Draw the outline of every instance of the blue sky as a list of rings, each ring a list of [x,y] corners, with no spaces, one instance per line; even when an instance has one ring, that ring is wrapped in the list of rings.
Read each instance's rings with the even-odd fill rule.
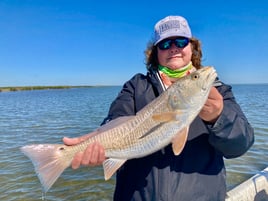
[[[136,73],[146,73],[144,62],[144,51],[148,41],[153,37],[153,28],[156,22],[168,15],[182,15],[187,19],[191,27],[193,35],[202,41],[203,55],[203,65],[211,65],[215,67],[221,80],[229,84],[240,83],[268,83],[268,5],[266,0],[249,1],[239,0],[223,0],[217,1],[203,0],[181,1],[177,0],[161,1],[156,0],[152,1],[139,0],[129,1],[51,0],[0,0],[0,86],[64,85],[121,85]]]

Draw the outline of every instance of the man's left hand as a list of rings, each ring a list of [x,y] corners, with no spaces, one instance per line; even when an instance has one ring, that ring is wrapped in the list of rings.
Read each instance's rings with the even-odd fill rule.
[[[199,114],[200,118],[203,119],[203,120],[214,124],[220,115],[223,109],[223,98],[222,96],[215,87],[212,87],[207,100],[205,104]]]

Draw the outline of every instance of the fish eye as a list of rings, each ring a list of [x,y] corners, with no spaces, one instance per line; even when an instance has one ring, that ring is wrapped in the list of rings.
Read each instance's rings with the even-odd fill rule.
[[[195,80],[196,80],[200,77],[199,74],[195,73],[193,74],[192,75],[192,79]]]

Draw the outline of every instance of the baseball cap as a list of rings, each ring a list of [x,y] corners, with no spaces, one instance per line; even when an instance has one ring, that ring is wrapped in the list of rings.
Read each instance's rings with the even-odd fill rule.
[[[168,16],[157,22],[154,28],[155,33],[154,40],[154,45],[156,45],[156,44],[164,39],[175,36],[180,36],[188,38],[191,38],[192,36],[190,28],[187,21],[184,17],[180,16]]]

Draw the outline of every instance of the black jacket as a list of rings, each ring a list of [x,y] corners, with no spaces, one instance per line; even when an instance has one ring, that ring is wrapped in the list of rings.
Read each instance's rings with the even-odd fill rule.
[[[254,139],[253,130],[240,108],[236,102],[230,87],[222,83],[217,89],[223,97],[224,101],[224,107],[222,113],[217,121],[214,125],[207,124],[197,116],[190,127],[187,142],[182,152],[179,156],[175,156],[170,145],[155,153],[143,158],[129,160],[117,171],[115,192],[114,197],[114,201],[168,201],[210,201],[225,200],[226,192],[226,177],[223,157],[228,158],[232,158],[240,156],[246,152],[253,143]],[[156,72],[148,72],[147,75],[139,74],[135,75],[132,79],[125,83],[117,98],[112,103],[107,117],[103,123],[121,116],[134,115],[163,91],[161,84]]]

